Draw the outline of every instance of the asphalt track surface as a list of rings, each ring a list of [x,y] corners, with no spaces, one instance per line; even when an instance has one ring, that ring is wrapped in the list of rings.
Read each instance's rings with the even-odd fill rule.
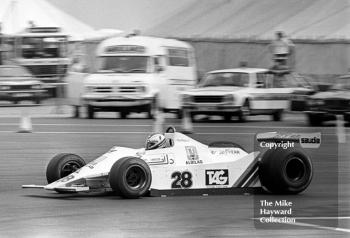
[[[205,120],[194,123],[194,132],[191,136],[205,143],[212,141],[227,140],[239,143],[249,151],[254,149],[254,133],[270,131],[309,132],[321,131],[322,135],[322,151],[312,153],[315,171],[314,179],[309,188],[298,196],[283,196],[297,205],[295,209],[302,218],[297,225],[289,225],[282,230],[270,230],[255,228],[254,223],[254,200],[256,195],[170,197],[150,197],[134,200],[122,199],[111,194],[77,195],[58,194],[42,190],[22,189],[21,184],[46,184],[45,167],[52,156],[61,152],[72,152],[80,155],[89,162],[115,145],[125,146],[138,148],[142,147],[146,136],[152,131],[154,121],[143,119],[128,119],[100,118],[96,120],[64,118],[32,118],[33,133],[14,133],[18,130],[19,118],[0,117],[0,237],[282,237],[350,237],[350,192],[349,177],[350,167],[349,154],[350,128],[346,127],[347,143],[339,145],[336,140],[335,127],[331,125],[320,128],[308,128],[302,115],[289,115],[283,122],[271,122],[269,117],[252,117],[248,123],[226,123],[220,120],[210,121]],[[182,121],[175,119],[167,119],[165,124],[172,124],[179,128]],[[338,149],[338,158],[334,153]],[[279,198],[270,194],[270,198]],[[339,169],[338,173],[331,173]],[[335,184],[339,184],[337,190]]]

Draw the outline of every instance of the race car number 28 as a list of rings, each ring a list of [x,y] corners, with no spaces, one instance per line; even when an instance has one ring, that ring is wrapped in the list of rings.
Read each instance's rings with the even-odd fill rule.
[[[190,172],[186,171],[182,172],[177,171],[173,173],[172,172],[171,178],[175,180],[172,183],[171,188],[179,189],[183,188],[187,188],[191,187],[193,183],[192,180],[192,175]]]

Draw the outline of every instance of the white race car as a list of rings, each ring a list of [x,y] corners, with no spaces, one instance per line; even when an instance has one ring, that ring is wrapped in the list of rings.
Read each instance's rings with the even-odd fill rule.
[[[233,194],[247,192],[252,193],[266,191],[273,193],[283,193],[294,194],[299,193],[306,189],[311,181],[313,173],[311,159],[300,150],[295,148],[278,148],[270,149],[262,153],[258,151],[248,153],[240,146],[231,142],[215,142],[208,145],[203,144],[181,133],[175,131],[174,127],[169,127],[164,135],[166,143],[163,148],[155,149],[135,149],[115,146],[106,153],[87,164],[82,158],[76,155],[65,153],[56,155],[48,164],[46,174],[49,185],[23,185],[22,188],[42,188],[63,193],[112,191],[125,198],[136,198],[148,195],[154,196],[171,195]],[[282,140],[271,137],[264,138],[268,141]],[[293,139],[287,137],[283,137],[284,141]],[[265,139],[260,137],[260,141]]]

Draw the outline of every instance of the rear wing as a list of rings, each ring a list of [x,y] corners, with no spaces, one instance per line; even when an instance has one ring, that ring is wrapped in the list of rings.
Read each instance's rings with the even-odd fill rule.
[[[321,143],[321,134],[320,132],[308,133],[285,133],[271,132],[267,132],[265,133],[260,133],[256,135],[256,140],[259,142],[292,142],[299,143],[301,147],[306,148],[319,148],[319,147]]]

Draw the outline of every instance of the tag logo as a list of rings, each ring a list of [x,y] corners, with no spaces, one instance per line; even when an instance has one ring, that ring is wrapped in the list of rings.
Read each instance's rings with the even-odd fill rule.
[[[228,185],[229,183],[228,169],[223,169],[219,170],[207,170],[205,171],[206,175],[206,185]]]

